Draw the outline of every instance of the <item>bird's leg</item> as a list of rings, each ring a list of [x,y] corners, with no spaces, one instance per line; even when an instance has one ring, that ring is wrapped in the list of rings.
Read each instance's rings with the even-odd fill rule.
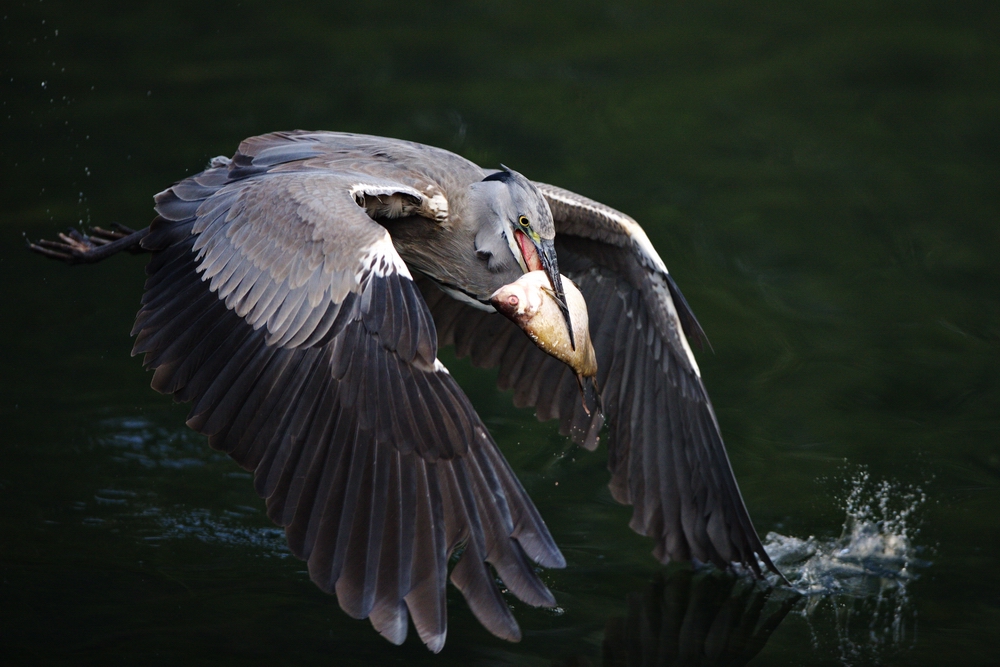
[[[145,252],[139,244],[149,231],[149,227],[137,231],[122,225],[115,224],[112,230],[96,227],[90,229],[89,234],[83,234],[79,230],[70,228],[66,233],[58,233],[58,241],[40,240],[36,243],[28,242],[29,250],[69,264],[96,263],[122,251],[127,251],[134,254]]]
[[[578,374],[576,376],[581,396],[582,406],[587,416],[591,416],[593,411],[597,411],[603,413],[603,404],[597,382],[596,376],[584,377]]]

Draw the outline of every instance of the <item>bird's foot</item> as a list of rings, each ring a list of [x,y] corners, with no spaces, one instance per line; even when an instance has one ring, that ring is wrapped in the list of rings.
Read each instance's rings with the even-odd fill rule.
[[[72,228],[63,233],[59,233],[57,241],[40,240],[36,243],[28,242],[28,249],[44,256],[71,264],[95,263],[121,251],[135,253],[144,252],[139,244],[148,231],[148,227],[138,231],[122,225],[114,224],[111,230],[95,226],[86,234]]]

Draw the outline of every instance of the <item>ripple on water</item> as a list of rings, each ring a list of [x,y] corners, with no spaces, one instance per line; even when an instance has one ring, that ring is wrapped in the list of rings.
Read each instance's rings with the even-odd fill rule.
[[[122,488],[104,488],[95,490],[92,499],[76,501],[72,508],[86,514],[81,521],[86,525],[97,526],[112,524],[118,527],[130,525],[133,534],[151,546],[174,540],[194,539],[206,543],[214,543],[243,549],[256,554],[284,558],[290,554],[281,528],[258,526],[260,512],[258,508],[241,505],[213,509],[193,507],[181,504],[165,506],[157,502],[159,496],[144,484],[144,492]],[[225,455],[208,448],[203,437],[185,430],[167,429],[140,417],[129,417],[103,420],[102,431],[96,438],[96,443],[111,450],[110,460],[127,466],[136,464],[150,472],[142,472],[130,466],[130,472],[118,479],[124,481],[141,477],[171,475],[170,471],[202,466]],[[250,477],[245,473],[226,472],[225,476]]]
[[[148,469],[178,469],[203,466],[206,462],[222,455],[207,448],[203,438],[189,431],[168,429],[140,417],[105,419],[101,425],[103,429],[96,439],[99,445],[110,447],[116,453],[112,455],[112,460],[137,464]]]
[[[918,576],[916,570],[930,564],[918,558],[919,548],[913,543],[919,532],[915,516],[926,500],[926,495],[919,487],[907,488],[893,482],[873,480],[867,470],[861,469],[849,479],[849,489],[844,500],[845,518],[841,535],[834,539],[822,539],[811,536],[805,539],[770,532],[765,537],[764,546],[774,562],[797,591],[808,598],[800,611],[810,625],[814,645],[820,649],[829,640],[814,628],[828,626],[826,617],[831,615],[839,657],[844,664],[854,664],[859,660],[878,660],[895,649],[903,648],[915,638],[916,613],[909,599],[907,587]]]
[[[220,514],[206,509],[194,509],[184,508],[168,513],[157,507],[149,507],[138,516],[154,519],[154,526],[145,530],[144,540],[151,543],[167,540],[194,539],[206,543],[216,543],[239,548],[250,548],[261,556],[285,558],[290,554],[282,528],[250,526],[246,523],[247,516],[258,511],[242,512],[227,510]]]

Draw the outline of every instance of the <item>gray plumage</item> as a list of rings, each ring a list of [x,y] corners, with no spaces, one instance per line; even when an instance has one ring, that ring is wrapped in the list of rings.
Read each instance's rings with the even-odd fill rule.
[[[497,636],[516,641],[521,632],[494,580],[494,569],[512,594],[531,605],[554,606],[555,600],[534,568],[566,565],[540,516],[464,394],[437,358],[438,345],[452,345],[479,366],[499,367],[499,386],[513,389],[516,405],[534,406],[539,419],[559,419],[562,432],[592,450],[607,419],[612,494],[634,508],[631,527],[653,538],[658,559],[742,564],[760,575],[758,559],[774,570],[744,508],[688,338],[704,336],[683,297],[637,222],[618,211],[565,190],[534,182],[507,168],[490,172],[448,151],[399,140],[340,133],[291,131],[246,139],[232,159],[217,158],[203,171],[156,195],[157,216],[140,243],[152,256],[142,305],[133,332],[157,390],[194,403],[187,423],[253,473],[271,519],[284,526],[292,552],[307,561],[311,578],[355,618],[367,618],[390,642],[403,642],[410,618],[427,647],[440,651],[446,636],[445,587],[450,556],[465,547],[450,576],[484,626]],[[487,303],[491,293],[531,269],[544,269],[560,294],[559,270],[575,280],[588,302],[604,412],[585,410],[573,371],[542,351]]]

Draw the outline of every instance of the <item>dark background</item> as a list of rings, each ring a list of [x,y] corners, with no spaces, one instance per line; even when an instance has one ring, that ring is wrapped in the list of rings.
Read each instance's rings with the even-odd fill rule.
[[[393,647],[315,588],[264,515],[246,474],[182,425],[187,409],[152,391],[128,336],[142,289],[143,257],[124,256],[94,267],[64,267],[25,252],[22,234],[38,239],[77,224],[145,226],[152,217],[152,196],[251,135],[279,129],[337,129],[404,138],[449,148],[485,166],[507,165],[535,179],[561,185],[626,211],[640,221],[688,298],[715,348],[698,355],[744,497],[760,533],[835,538],[844,522],[844,492],[857,472],[928,496],[912,518],[920,575],[906,590],[903,633],[892,638],[878,619],[879,587],[868,598],[816,597],[801,602],[755,660],[759,664],[996,664],[1000,606],[1000,310],[1000,7],[994,2],[434,2],[26,2],[3,5],[0,83],[0,650],[8,664],[315,664],[546,665],[580,658],[599,665],[606,624],[660,571],[649,542],[627,529],[630,509],[615,505],[606,489],[605,454],[580,451],[492,388],[492,376],[444,355],[543,513],[569,565],[543,575],[562,605],[561,613],[514,605],[526,638],[507,645],[483,631],[454,590],[449,593],[449,643],[435,658],[412,636],[402,648]]]

